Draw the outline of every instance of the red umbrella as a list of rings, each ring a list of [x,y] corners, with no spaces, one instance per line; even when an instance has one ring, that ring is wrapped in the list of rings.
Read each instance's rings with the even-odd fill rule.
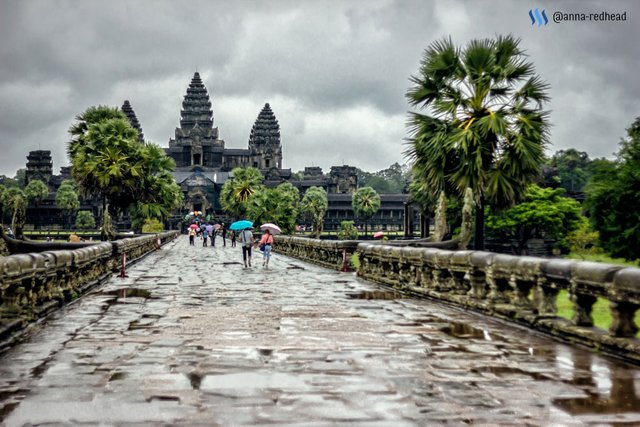
[[[197,229],[199,228],[197,224],[192,224],[188,227],[193,229]]]
[[[384,236],[384,232],[383,231],[379,231],[373,234],[373,238],[379,238],[383,236]]]

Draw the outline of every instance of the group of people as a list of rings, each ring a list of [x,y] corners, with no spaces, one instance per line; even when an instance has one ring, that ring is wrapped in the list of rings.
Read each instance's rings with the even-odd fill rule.
[[[274,241],[273,236],[267,228],[262,235],[259,241],[255,240],[252,227],[237,232],[231,230],[231,246],[236,248],[236,240],[239,239],[241,244],[244,267],[251,267],[252,248],[259,247],[263,254],[263,267],[268,268]],[[215,242],[218,231],[222,238],[223,247],[226,247],[226,243],[227,231],[223,224],[217,227],[210,223],[201,225],[193,224],[188,228],[189,244],[195,246],[196,237],[202,238],[203,247],[207,247],[210,239],[211,246],[215,248]]]
[[[188,227],[189,242],[191,246],[195,246],[195,241],[196,237],[202,238],[203,247],[207,247],[210,240],[211,247],[215,247],[216,238],[219,232],[222,238],[223,247],[226,247],[227,230],[223,224],[217,224],[215,225],[211,223],[197,225],[197,223],[193,223]],[[231,241],[232,248],[236,246],[236,237],[235,232],[232,232]]]
[[[239,238],[242,245],[243,262],[245,268],[251,267],[252,248],[258,246],[263,253],[263,267],[268,268],[269,261],[271,257],[271,253],[274,241],[273,236],[268,228],[266,229],[262,235],[260,241],[256,242],[251,228],[240,231]]]

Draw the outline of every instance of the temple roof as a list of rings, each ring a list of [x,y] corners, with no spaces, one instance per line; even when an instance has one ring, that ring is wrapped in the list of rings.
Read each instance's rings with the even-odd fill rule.
[[[276,145],[280,145],[280,130],[278,122],[268,103],[267,102],[259,114],[252,128],[249,140],[249,146],[265,144]]]
[[[197,123],[200,128],[209,129],[213,128],[213,120],[212,105],[206,88],[204,85],[198,72],[196,71],[188,88],[182,104],[183,108],[181,111],[181,119],[180,124],[182,129],[191,130]]]
[[[174,171],[172,174],[177,184],[181,184],[188,180],[188,184],[205,185],[209,185],[213,183],[218,184],[224,184],[229,176],[229,172],[213,171],[214,172],[196,171]]]
[[[236,156],[249,156],[250,154],[250,150],[246,149],[235,149],[232,148],[228,149],[224,149],[223,154],[223,155]]]
[[[132,108],[129,101],[125,100],[121,108],[123,112],[126,116],[131,124],[138,132],[138,139],[140,142],[144,142],[144,135],[140,124],[133,109]]]

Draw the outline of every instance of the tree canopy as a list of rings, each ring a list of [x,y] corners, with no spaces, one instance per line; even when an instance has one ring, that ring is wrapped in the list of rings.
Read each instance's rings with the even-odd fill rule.
[[[103,106],[89,108],[82,114],[77,117],[77,121],[69,130],[71,137],[68,146],[68,152],[71,160],[73,177],[84,194],[99,197],[103,205],[103,223],[107,207],[114,213],[130,210],[134,222],[141,226],[145,219],[153,218],[164,220],[172,209],[182,204],[182,194],[170,173],[176,168],[173,160],[166,156],[163,149],[149,142],[139,142],[138,133],[119,109]],[[103,225],[103,231],[110,228]]]
[[[467,188],[471,188],[476,199],[476,249],[482,248],[484,243],[484,212],[485,200],[495,207],[507,207],[522,199],[528,185],[538,178],[548,138],[548,113],[541,107],[549,99],[547,92],[548,86],[536,74],[533,66],[519,46],[521,41],[509,35],[491,39],[473,40],[460,49],[449,38],[434,42],[424,53],[417,76],[411,76],[412,85],[406,95],[410,104],[428,112],[424,114],[416,112],[410,113],[411,135],[406,154],[413,163],[413,179],[423,183],[423,188],[436,194],[443,190],[452,190],[462,196]]]
[[[328,209],[328,200],[326,191],[320,187],[312,186],[306,191],[300,204],[300,210],[312,223],[315,236],[319,238],[322,232],[324,218]]]
[[[220,202],[223,209],[237,218],[246,215],[249,205],[249,201],[253,195],[264,191],[264,187],[263,182],[264,178],[262,174],[258,169],[251,167],[245,168],[236,168],[232,170],[231,177],[226,181],[221,190],[220,195]]]
[[[276,224],[281,228],[284,233],[292,233],[295,229],[296,219],[298,215],[299,195],[299,190],[290,183],[282,183],[278,187],[269,189],[263,188],[253,194],[248,201],[246,216],[257,224],[268,222]]]
[[[627,130],[627,137],[621,140],[616,162],[612,162],[604,160],[597,161],[592,167],[593,176],[586,189],[586,204],[594,229],[598,231],[602,247],[613,256],[622,257],[629,260],[640,259],[640,118],[637,118]]]
[[[497,235],[515,240],[518,244],[518,253],[522,253],[527,241],[533,238],[543,238],[556,240],[558,247],[565,250],[569,248],[568,235],[579,228],[587,220],[582,216],[580,203],[573,199],[564,197],[565,189],[541,188],[535,184],[528,187],[522,202],[502,212],[495,212],[490,214],[487,219],[487,226]]]
[[[76,216],[75,223],[75,227],[78,229],[96,229],[96,224],[95,219],[91,211],[79,211]]]
[[[365,221],[365,235],[366,233],[366,222],[380,209],[381,203],[380,197],[374,189],[370,187],[362,187],[352,194],[352,207],[356,216]]]
[[[47,197],[49,193],[48,187],[43,181],[34,179],[29,182],[25,187],[24,192],[28,200],[36,204],[40,203],[43,199]]]

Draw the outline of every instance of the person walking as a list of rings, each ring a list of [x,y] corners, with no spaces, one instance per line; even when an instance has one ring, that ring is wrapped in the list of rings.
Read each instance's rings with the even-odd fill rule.
[[[231,238],[231,247],[236,247],[236,232],[234,231],[232,231]]]
[[[269,259],[270,261],[272,246],[273,248],[274,239],[269,229],[266,229],[259,243],[261,250],[263,250],[263,267],[268,267]]]
[[[195,246],[195,239],[196,233],[195,228],[191,227],[190,226],[188,230],[189,242],[190,246]]]
[[[224,223],[222,223],[221,226],[221,234],[223,243],[223,247],[226,247],[226,235],[227,231]]]
[[[209,239],[209,235],[208,231],[207,226],[203,226],[202,228],[203,246],[203,247],[207,247],[208,239]]]
[[[245,229],[240,232],[239,238],[240,236],[240,241],[242,245],[242,253],[243,257],[244,267],[251,267],[251,248],[255,241],[253,235],[252,231],[249,229]]]
[[[214,238],[215,240],[214,234],[216,231],[212,224],[210,223],[208,223],[206,227],[207,232],[211,240],[212,247],[215,246],[214,243]]]

